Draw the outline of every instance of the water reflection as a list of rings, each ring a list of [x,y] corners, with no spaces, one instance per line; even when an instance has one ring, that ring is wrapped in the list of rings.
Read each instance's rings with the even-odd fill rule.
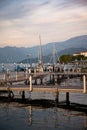
[[[38,129],[45,130],[43,129],[50,130],[48,129],[53,130],[59,129],[63,130],[67,129],[68,130],[86,130],[87,128],[87,117],[86,113],[82,112],[72,111],[58,108],[58,107],[49,108],[45,108],[37,106],[28,106],[23,104],[13,103],[7,104],[9,103],[4,103],[0,104],[0,129],[3,130],[16,130],[25,130],[23,129],[30,130]]]
[[[83,130],[87,129],[87,115],[85,114],[86,113],[73,111],[61,109],[56,107],[52,108],[44,108],[46,109],[39,107],[31,106],[27,107],[29,108],[29,125],[31,126],[45,128],[54,128],[54,129],[58,128],[65,129],[63,128],[71,129],[73,130],[78,128],[80,130],[80,129]]]
[[[29,106],[29,125],[32,125],[32,106]]]

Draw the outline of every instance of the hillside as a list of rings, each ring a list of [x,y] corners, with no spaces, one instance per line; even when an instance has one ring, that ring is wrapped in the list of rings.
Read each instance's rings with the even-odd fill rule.
[[[50,59],[49,57],[52,57],[53,50],[53,46],[55,43],[56,53],[57,51],[57,56],[59,56],[63,54],[70,54],[84,50],[86,50],[87,48],[87,35],[82,35],[84,36],[80,36],[74,37],[62,42],[59,42],[49,43],[42,46],[43,54],[45,58],[43,58],[47,60],[45,61],[48,61],[48,57]],[[38,46],[27,48],[23,47],[19,48],[15,47],[7,47],[9,46],[2,48],[0,48],[0,63],[11,63],[23,61],[25,60],[26,63],[27,60],[25,59],[31,59],[31,61],[33,57],[34,62],[36,57],[37,59],[39,52],[39,43]],[[31,56],[28,55],[31,54]]]

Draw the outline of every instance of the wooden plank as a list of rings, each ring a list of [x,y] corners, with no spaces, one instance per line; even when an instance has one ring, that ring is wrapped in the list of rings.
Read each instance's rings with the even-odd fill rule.
[[[59,92],[66,92],[79,93],[83,93],[83,89],[68,89],[66,88],[67,89],[61,88],[63,89],[59,88],[52,88],[48,87],[50,88],[45,87],[41,88],[41,87],[36,88],[38,87],[35,88],[35,86],[32,91],[33,92],[52,92],[53,93],[58,91]],[[7,87],[0,87],[0,90],[9,90],[9,89],[13,91],[30,91],[30,88],[28,87],[9,87],[11,88]]]
[[[83,93],[83,89],[58,89],[59,92],[65,92],[78,93]]]
[[[57,88],[33,88],[33,91],[31,92],[44,92],[53,93],[57,92]]]
[[[82,73],[84,72],[45,72],[41,74],[41,76],[44,75],[87,75],[87,73],[86,72]],[[40,76],[40,73],[36,73],[35,76]],[[33,76],[35,75],[33,74],[32,74]]]

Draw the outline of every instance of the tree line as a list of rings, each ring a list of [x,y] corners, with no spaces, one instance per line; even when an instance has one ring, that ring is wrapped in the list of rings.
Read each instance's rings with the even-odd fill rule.
[[[83,60],[87,60],[87,57],[83,55],[79,55],[75,56],[67,54],[65,55],[61,55],[59,59],[59,62],[62,63],[67,63],[65,64],[70,63],[71,63],[71,62],[76,60],[79,61]]]

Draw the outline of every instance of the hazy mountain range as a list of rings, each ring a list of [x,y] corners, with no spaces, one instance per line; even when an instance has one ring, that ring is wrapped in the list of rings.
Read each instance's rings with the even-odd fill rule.
[[[84,35],[80,36],[74,37],[62,42],[58,42],[50,43],[43,45],[42,44],[43,58],[44,62],[48,62],[52,61],[52,55],[55,50],[56,52],[56,57],[58,58],[60,55],[65,54],[73,54],[73,53],[85,50],[87,50],[87,35]],[[19,47],[13,47],[7,46],[3,48],[0,48],[0,63],[7,63],[22,62],[38,62],[38,58],[40,47],[39,48],[39,44],[38,42],[38,46],[31,47],[27,48],[23,47],[17,48]]]

